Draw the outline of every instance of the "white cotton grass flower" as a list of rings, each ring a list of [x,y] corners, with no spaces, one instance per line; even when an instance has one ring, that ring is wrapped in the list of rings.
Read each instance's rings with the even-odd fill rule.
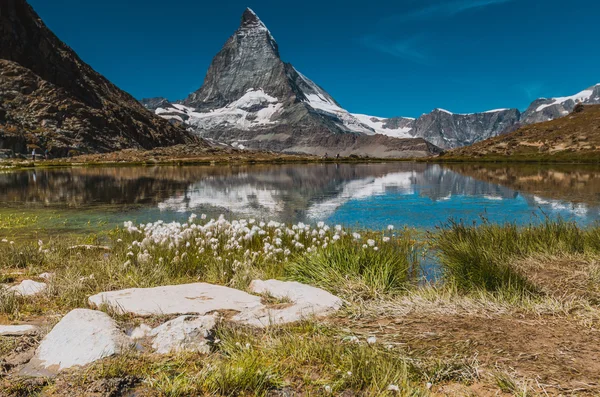
[[[367,343],[370,344],[375,344],[377,342],[377,338],[374,336],[370,336],[372,337],[367,338]]]
[[[325,385],[324,388],[325,392],[329,394],[333,393],[332,392],[332,389],[330,385]]]
[[[357,240],[361,239],[361,235],[359,233],[353,232],[355,233],[352,233],[353,238],[356,240]]]
[[[382,241],[385,243],[385,242],[389,242],[391,240],[390,237],[383,237]]]
[[[387,391],[398,392],[400,392],[400,387],[394,384],[390,384],[387,388]]]
[[[375,240],[371,239],[369,239],[368,241],[367,239],[367,244],[371,247],[375,246]]]
[[[388,225],[387,228],[388,231],[392,231],[394,230],[394,226],[392,225]]]

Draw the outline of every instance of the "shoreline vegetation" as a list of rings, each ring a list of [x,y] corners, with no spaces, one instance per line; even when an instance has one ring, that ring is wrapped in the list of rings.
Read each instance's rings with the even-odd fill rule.
[[[483,223],[473,225],[451,222],[427,233],[390,227],[380,231],[350,229],[323,223],[287,225],[273,221],[212,219],[192,216],[185,224],[157,222],[142,225],[126,224],[107,233],[42,241],[0,239],[0,283],[11,286],[27,279],[47,283],[47,290],[35,296],[23,297],[5,290],[0,291],[0,324],[34,324],[41,330],[33,336],[0,337],[0,389],[8,396],[43,395],[229,396],[354,395],[376,396],[597,395],[600,391],[599,379],[600,269],[600,226],[584,228],[562,220],[548,220],[536,225],[523,226]],[[323,289],[345,301],[341,311],[321,319],[309,318],[294,324],[257,329],[220,322],[210,342],[210,354],[176,352],[168,355],[132,350],[85,366],[62,371],[54,378],[24,378],[17,373],[24,355],[32,354],[42,338],[69,310],[88,307],[87,297],[104,291],[203,282],[246,290],[253,279],[296,281]],[[144,323],[156,326],[172,318],[167,316],[139,317],[102,307],[125,331]],[[436,262],[435,278],[424,269],[424,263]]]
[[[38,169],[84,167],[147,166],[171,166],[265,164],[356,163],[415,162],[437,164],[490,164],[509,165],[513,164],[526,165],[600,165],[600,152],[593,151],[586,153],[568,151],[554,154],[529,153],[508,156],[504,155],[457,155],[450,151],[434,157],[408,158],[380,158],[361,156],[336,157],[331,155],[327,157],[298,154],[287,154],[247,150],[199,147],[183,150],[183,146],[177,146],[161,148],[151,150],[131,149],[108,153],[81,155],[70,157],[50,159],[44,159],[40,156],[34,161],[30,159],[5,159],[0,162],[0,170]]]
[[[190,165],[281,164],[306,163],[357,163],[380,162],[414,161],[414,158],[401,158],[395,159],[370,157],[354,155],[337,158],[335,154],[330,154],[326,157],[303,154],[286,154],[273,152],[233,149],[235,148],[208,147],[201,145],[178,145],[169,147],[158,148],[150,150],[136,149],[129,149],[108,153],[86,154],[70,157],[51,159],[44,159],[40,156],[33,162],[31,158],[11,159],[0,160],[0,169],[56,168],[65,167],[92,166],[133,166]]]

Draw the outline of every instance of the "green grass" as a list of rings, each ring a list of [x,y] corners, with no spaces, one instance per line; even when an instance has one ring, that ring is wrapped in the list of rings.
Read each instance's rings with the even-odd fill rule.
[[[540,224],[521,227],[511,223],[500,225],[485,222],[479,225],[467,225],[463,223],[451,222],[445,227],[439,229],[432,239],[437,252],[446,282],[453,284],[458,290],[469,291],[480,289],[491,291],[511,291],[518,294],[527,293],[536,293],[537,289],[527,279],[513,264],[517,259],[535,255],[564,255],[600,252],[600,227],[593,227],[585,229],[572,222],[561,220],[546,220]]]
[[[415,358],[398,349],[391,349],[377,344],[371,345],[364,341],[354,342],[344,339],[344,332],[339,329],[321,326],[311,322],[267,330],[255,330],[223,325],[218,328],[215,336],[219,341],[210,355],[184,354],[157,357],[151,355],[130,353],[96,363],[69,379],[69,383],[82,387],[99,379],[123,378],[134,377],[138,385],[147,386],[163,396],[194,396],[207,395],[230,396],[264,396],[273,390],[293,390],[311,395],[338,395],[345,392],[366,396],[428,396],[427,382],[458,382],[469,383],[477,379],[476,363],[459,360],[440,361],[428,358]],[[398,386],[400,392],[387,390],[391,386]]]
[[[376,333],[381,342],[368,344],[364,333],[355,328],[358,344],[353,338],[353,321],[363,321],[369,331],[378,327],[377,319],[401,318],[409,312],[432,316],[453,313],[543,313],[562,314],[582,311],[575,301],[542,295],[539,288],[515,264],[521,259],[570,255],[590,258],[589,280],[596,283],[600,278],[600,268],[594,260],[600,253],[600,227],[582,228],[573,223],[550,220],[531,226],[451,223],[430,234],[416,238],[413,231],[387,232],[330,230],[316,233],[299,227],[291,231],[271,229],[240,239],[240,248],[231,246],[233,231],[223,225],[213,227],[210,237],[183,230],[178,243],[149,241],[141,232],[118,229],[103,236],[90,235],[82,239],[62,238],[39,244],[26,241],[0,243],[0,254],[11,260],[0,260],[0,272],[9,272],[17,266],[25,273],[22,277],[33,278],[43,272],[54,272],[47,292],[37,297],[20,298],[0,291],[0,315],[9,319],[60,314],[77,307],[87,307],[87,297],[102,291],[203,281],[245,289],[254,278],[295,280],[323,288],[345,299],[349,303],[335,318],[320,324],[309,322],[260,330],[220,324],[214,336],[218,341],[209,355],[183,354],[161,356],[133,351],[94,364],[81,370],[61,375],[54,385],[42,386],[44,392],[69,385],[84,396],[90,385],[108,379],[125,379],[130,387],[149,388],[163,396],[217,395],[222,396],[267,396],[272,390],[291,390],[310,395],[339,395],[345,392],[363,396],[429,396],[428,381],[436,386],[456,383],[467,385],[479,379],[477,357],[438,357],[430,351],[405,350],[400,343],[389,347],[383,342],[387,335]],[[419,260],[427,244],[438,257],[445,278],[426,287],[420,283]],[[525,386],[507,375],[498,373],[491,380],[498,389],[519,395],[530,394]],[[9,395],[23,395],[40,392],[40,387],[14,380]],[[281,247],[303,246],[286,255],[265,249],[265,241]],[[110,245],[111,251],[68,249],[74,244]],[[12,341],[0,338],[0,353],[16,349]],[[127,316],[114,317],[122,325],[141,321]],[[265,300],[272,304],[286,302],[265,295]],[[596,324],[598,311],[590,305],[594,318],[591,323]],[[397,386],[400,392],[388,391],[390,385]],[[357,232],[363,235],[358,239],[352,234]],[[149,323],[158,319],[143,319]]]
[[[378,249],[366,249],[348,240],[336,245],[331,245],[327,249],[306,255],[296,257],[287,267],[287,277],[293,280],[323,288],[346,298],[372,299],[390,294],[396,294],[406,290],[417,281],[420,272],[419,265],[419,246],[407,230],[398,237],[388,242],[382,242],[382,236],[374,236],[377,240],[373,239]]]

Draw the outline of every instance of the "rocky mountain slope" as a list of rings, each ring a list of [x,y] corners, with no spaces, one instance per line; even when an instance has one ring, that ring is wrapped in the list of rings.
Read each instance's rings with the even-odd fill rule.
[[[280,58],[278,46],[272,34],[252,10],[248,9],[243,14],[240,27],[227,41],[221,51],[215,56],[201,88],[179,103],[171,104],[160,99],[143,100],[144,105],[166,119],[176,122],[184,123],[199,136],[240,147],[263,149],[292,153],[304,153],[320,155],[367,155],[377,157],[420,157],[439,153],[440,149],[422,139],[416,139],[400,132],[403,128],[397,128],[394,137],[378,134],[375,128],[343,109],[327,92]]]
[[[457,114],[441,109],[437,109],[416,119],[405,118],[401,117],[388,119],[362,115],[354,115],[364,120],[369,120],[378,124],[377,133],[394,136],[396,126],[401,125],[403,135],[408,136],[421,137],[441,148],[449,149],[468,146],[486,139],[514,131],[522,126],[557,119],[570,113],[578,103],[587,104],[600,104],[600,83],[572,96],[553,98],[548,99],[544,98],[538,99],[531,104],[526,111],[522,113],[517,109],[498,109],[480,113],[464,114]]]
[[[177,127],[149,112],[132,97],[112,84],[80,59],[75,52],[54,35],[25,0],[1,0],[0,5],[0,148],[23,152],[37,146],[41,150],[49,149],[54,156],[66,155],[70,152],[103,152],[130,147],[147,148],[189,142],[199,140],[181,128]]]
[[[444,156],[450,159],[454,158],[458,159],[471,158],[495,160],[511,159],[516,160],[555,160],[600,161],[600,105],[589,105],[577,104],[569,115],[550,121],[528,125],[508,134],[492,138],[475,144],[471,146],[450,151]]]
[[[351,154],[355,153],[396,156],[413,155],[421,151],[435,153],[437,149],[425,147],[422,141],[399,141],[385,138],[421,138],[440,148],[449,149],[471,145],[477,142],[513,131],[521,126],[554,119],[569,113],[577,103],[600,103],[600,84],[570,97],[536,100],[523,114],[517,109],[500,109],[470,114],[457,114],[441,109],[437,109],[416,119],[404,117],[386,118],[351,113],[344,109],[324,90],[290,65],[281,60],[277,43],[271,33],[254,12],[249,9],[243,15],[241,25],[213,60],[202,87],[184,100],[172,104],[164,98],[142,99],[144,106],[166,119],[186,124],[201,136],[232,144],[273,150],[320,154],[331,153]],[[390,153],[386,153],[385,145],[389,145]]]
[[[553,120],[564,116],[572,112],[575,107],[578,103],[587,104],[600,104],[600,84],[598,84],[571,96],[546,99],[542,98],[534,101],[524,113],[521,119],[521,124],[530,124]]]

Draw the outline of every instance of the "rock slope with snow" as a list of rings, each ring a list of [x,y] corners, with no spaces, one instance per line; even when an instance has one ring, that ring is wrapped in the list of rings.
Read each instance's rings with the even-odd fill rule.
[[[569,97],[536,100],[523,114],[517,108],[492,110],[479,113],[457,114],[439,108],[416,119],[405,117],[384,118],[348,112],[326,91],[289,64],[281,60],[278,46],[272,34],[252,10],[248,9],[243,13],[241,25],[213,60],[202,87],[184,100],[173,104],[164,98],[142,99],[142,104],[173,123],[182,123],[201,136],[224,143],[277,151],[317,154],[365,154],[383,157],[416,157],[439,152],[438,148],[449,149],[468,146],[483,140],[514,131],[520,126],[554,119],[569,114],[577,103],[591,104],[600,103],[600,84]]]
[[[600,104],[600,83],[572,96],[546,99],[542,98],[534,101],[523,114],[517,108],[507,109],[497,109],[479,113],[463,114],[456,114],[443,109],[437,109],[416,119],[404,118],[381,118],[363,115],[353,115],[374,129],[377,133],[392,136],[404,136],[421,137],[441,148],[448,149],[457,148],[471,145],[490,138],[512,132],[522,126],[553,120],[568,115],[578,103],[586,105]]]
[[[345,110],[323,89],[298,71],[291,65],[281,60],[278,46],[270,31],[252,10],[248,9],[243,14],[240,27],[229,39],[213,60],[202,87],[181,102],[172,104],[162,98],[144,99],[143,104],[158,115],[175,123],[182,123],[200,136],[223,143],[240,145],[244,147],[292,153],[303,153],[321,155],[367,155],[377,157],[420,157],[439,153],[440,149],[422,139],[416,139],[404,133],[404,126],[391,129],[391,134],[378,134],[383,128],[376,123],[352,114]]]
[[[572,112],[575,106],[579,103],[587,105],[594,104],[600,104],[600,83],[588,88],[576,94],[571,96],[552,98],[547,99],[543,98],[534,101],[523,114],[522,119],[522,124],[531,124],[553,120],[567,115]]]

